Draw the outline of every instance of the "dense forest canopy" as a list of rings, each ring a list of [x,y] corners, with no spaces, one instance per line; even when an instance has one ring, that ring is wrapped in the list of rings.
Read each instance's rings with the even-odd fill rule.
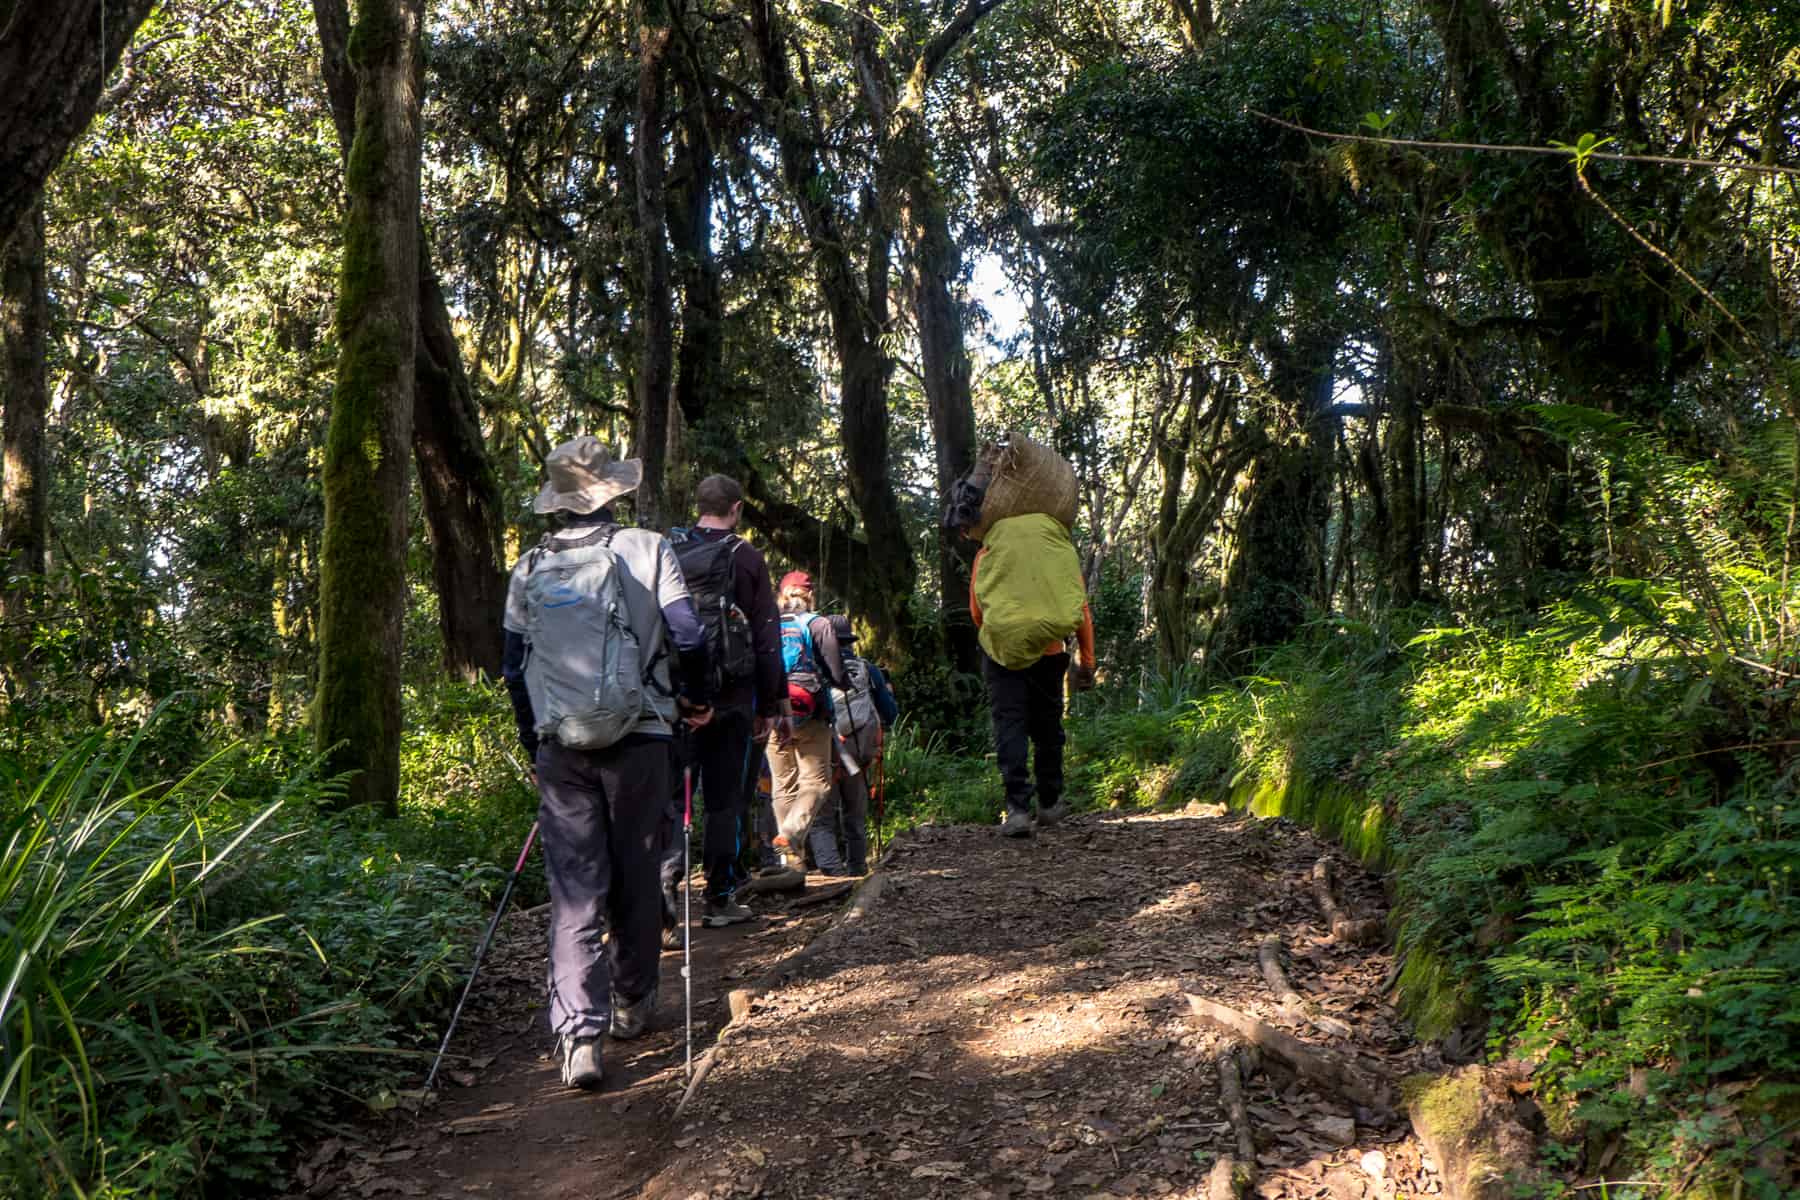
[[[21,781],[88,736],[173,712],[145,752],[170,776],[229,739],[325,754],[326,803],[394,812],[435,783],[401,747],[423,729],[494,719],[505,569],[543,530],[528,508],[550,447],[587,432],[645,463],[632,519],[660,530],[691,521],[694,484],[716,470],[745,484],[747,533],[779,564],[813,572],[828,608],[853,615],[921,725],[979,754],[977,653],[966,593],[970,549],[938,528],[944,497],[989,439],[1024,430],[1066,455],[1081,485],[1076,535],[1099,629],[1103,681],[1121,691],[1255,676],[1270,653],[1309,637],[1371,637],[1384,670],[1420,629],[1541,628],[1604,641],[1610,667],[1673,687],[1688,765],[1725,791],[1749,777],[1793,795],[1800,597],[1800,4],[1741,0],[1101,0],[433,0],[75,0],[51,14],[0,0],[0,378],[5,456],[0,506],[0,738]]]

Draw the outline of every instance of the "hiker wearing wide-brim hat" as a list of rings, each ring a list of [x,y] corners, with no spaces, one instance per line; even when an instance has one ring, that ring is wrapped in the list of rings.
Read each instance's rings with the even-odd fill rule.
[[[604,443],[590,435],[584,435],[558,445],[545,458],[546,479],[533,505],[534,511],[541,514],[566,513],[581,515],[595,513],[607,507],[616,499],[637,489],[642,482],[642,464],[640,459],[616,460]]]
[[[656,1007],[662,921],[657,852],[665,797],[670,789],[672,735],[679,724],[698,726],[710,721],[711,675],[706,640],[672,546],[658,532],[618,526],[609,506],[641,483],[641,464],[617,460],[598,439],[586,435],[558,445],[545,459],[546,479],[533,508],[556,518],[556,527],[514,564],[507,595],[502,673],[512,698],[521,744],[532,755],[540,794],[539,823],[550,900],[549,1017],[566,1085],[599,1088],[601,1037],[634,1038],[647,1027]]]

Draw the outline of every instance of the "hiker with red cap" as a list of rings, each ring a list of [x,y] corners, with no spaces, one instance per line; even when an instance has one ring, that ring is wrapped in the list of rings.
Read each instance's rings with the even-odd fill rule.
[[[828,618],[816,613],[812,580],[805,571],[791,571],[781,579],[778,601],[782,613],[781,640],[794,728],[784,739],[779,730],[768,751],[774,786],[773,803],[777,826],[775,848],[782,857],[784,872],[798,873],[798,881],[804,881],[806,840],[810,827],[831,794],[833,726],[829,689],[849,686],[838,635]]]

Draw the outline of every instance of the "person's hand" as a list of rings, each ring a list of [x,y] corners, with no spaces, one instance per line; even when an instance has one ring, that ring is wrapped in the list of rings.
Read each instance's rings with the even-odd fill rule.
[[[1075,692],[1084,692],[1094,689],[1096,682],[1096,672],[1093,666],[1082,664],[1076,666],[1071,675],[1071,686]]]
[[[714,711],[711,706],[693,704],[682,698],[677,698],[677,706],[683,720],[690,729],[697,730],[709,724],[713,717]]]

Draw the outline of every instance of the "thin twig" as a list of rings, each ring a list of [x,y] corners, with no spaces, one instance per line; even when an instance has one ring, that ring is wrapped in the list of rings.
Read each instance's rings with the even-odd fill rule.
[[[1417,140],[1332,132],[1316,129],[1253,109],[1245,109],[1253,116],[1308,135],[1334,140],[1407,147],[1428,150],[1457,150],[1510,153],[1568,157],[1572,152],[1558,147]],[[1764,174],[1800,176],[1800,168],[1766,164],[1738,163],[1715,160],[1600,152],[1590,152],[1584,157],[1614,161],[1732,170]]]
[[[1784,739],[1771,741],[1744,743],[1662,759],[1641,765],[1637,770],[1641,772],[1658,766],[1716,754],[1733,752],[1741,750],[1763,749],[1791,745],[1800,745],[1800,739]]]
[[[1664,262],[1722,313],[1743,338],[1747,348],[1753,353],[1757,353],[1757,342],[1732,310],[1670,255],[1652,242],[1618,212],[1592,188],[1583,170],[1576,170],[1576,179],[1583,192],[1636,241],[1652,254]]]

